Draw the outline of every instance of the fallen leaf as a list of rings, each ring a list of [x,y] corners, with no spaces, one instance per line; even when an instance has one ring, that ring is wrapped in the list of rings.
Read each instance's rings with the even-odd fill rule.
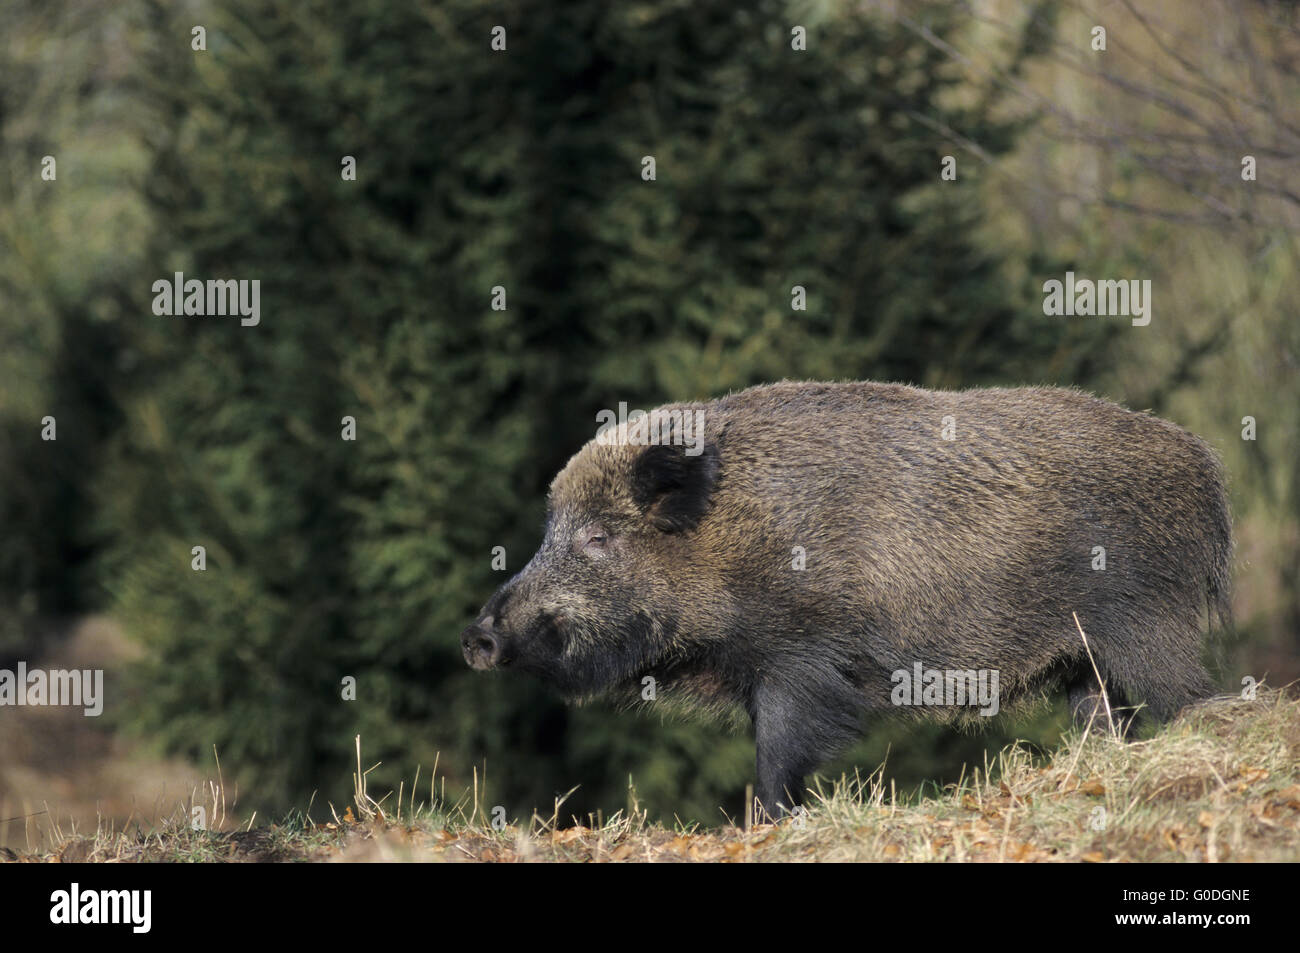
[[[1027,856],[1032,855],[1033,849],[1030,844],[1023,842],[1015,841],[1011,841],[1007,846],[1006,856],[1010,859],[1017,862],[1025,860]]]

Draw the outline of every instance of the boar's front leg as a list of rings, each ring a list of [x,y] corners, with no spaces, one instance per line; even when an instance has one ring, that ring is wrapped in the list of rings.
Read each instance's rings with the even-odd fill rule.
[[[759,684],[754,690],[749,709],[755,727],[758,816],[760,820],[776,819],[791,812],[803,802],[805,776],[854,738],[857,727],[856,715],[851,701],[843,690],[846,686],[805,685],[784,680],[771,680]]]

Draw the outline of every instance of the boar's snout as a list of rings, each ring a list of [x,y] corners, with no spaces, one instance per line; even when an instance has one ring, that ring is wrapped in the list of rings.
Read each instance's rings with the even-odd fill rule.
[[[489,616],[469,626],[460,634],[464,658],[469,666],[477,670],[484,670],[496,667],[500,663],[502,652],[502,640],[492,632],[493,617]]]

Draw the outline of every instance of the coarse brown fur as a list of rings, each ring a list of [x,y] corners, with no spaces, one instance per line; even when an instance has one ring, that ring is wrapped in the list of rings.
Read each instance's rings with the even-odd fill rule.
[[[1097,684],[1071,613],[1077,613],[1113,704],[1141,705],[1162,720],[1214,688],[1201,662],[1203,607],[1228,622],[1231,527],[1221,465],[1205,442],[1172,424],[1071,389],[1029,388],[937,392],[894,384],[785,382],[662,410],[703,411],[705,441],[698,455],[674,444],[638,445],[620,428],[613,442],[590,441],[553,481],[545,540],[529,564],[495,594],[463,638],[466,659],[477,667],[513,666],[536,674],[574,697],[603,692],[638,697],[648,676],[660,692],[684,694],[707,706],[740,705],[756,725],[758,797],[769,812],[799,803],[803,776],[859,735],[864,715],[896,710],[894,673],[914,668],[997,671],[1003,707],[1046,683],[1064,683],[1077,718],[1092,713]]]

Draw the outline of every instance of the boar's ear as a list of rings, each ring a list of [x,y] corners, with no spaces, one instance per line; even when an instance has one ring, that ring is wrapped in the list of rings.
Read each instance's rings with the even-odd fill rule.
[[[708,510],[719,475],[719,456],[716,444],[706,443],[701,453],[688,456],[685,445],[669,444],[650,445],[638,454],[632,470],[632,496],[659,530],[672,533],[685,531],[694,527]]]

